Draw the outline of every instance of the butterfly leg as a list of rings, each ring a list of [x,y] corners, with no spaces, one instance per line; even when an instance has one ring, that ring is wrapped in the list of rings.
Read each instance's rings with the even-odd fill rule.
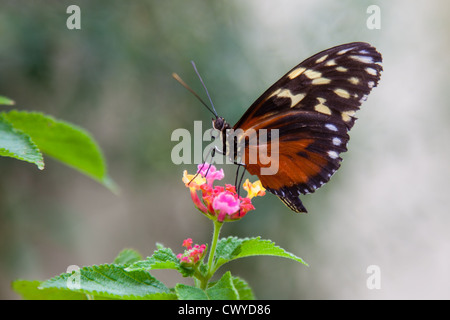
[[[242,182],[243,178],[245,174],[245,164],[244,164],[234,161],[233,163],[238,166],[236,173],[235,179],[235,183],[236,189],[238,196],[240,196],[240,189]],[[239,171],[242,165],[243,168],[244,166],[244,169],[239,179],[239,181],[238,183]]]

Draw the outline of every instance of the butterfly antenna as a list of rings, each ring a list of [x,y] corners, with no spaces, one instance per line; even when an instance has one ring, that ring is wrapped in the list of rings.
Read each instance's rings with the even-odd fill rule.
[[[216,118],[218,117],[218,116],[211,98],[206,86],[203,81],[201,76],[200,75],[194,62],[195,61],[191,61],[191,63],[199,79],[203,86],[211,104],[212,108],[214,112],[213,112]]]
[[[200,96],[183,81],[178,74],[174,73],[172,73],[172,77],[176,80],[182,85],[189,91],[205,106],[216,118],[218,117],[215,111],[214,109],[214,111],[202,100]]]

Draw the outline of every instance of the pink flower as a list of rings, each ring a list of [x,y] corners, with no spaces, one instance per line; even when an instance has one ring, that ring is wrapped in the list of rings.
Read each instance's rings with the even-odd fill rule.
[[[244,189],[248,191],[248,195],[245,198],[238,196],[235,185],[225,184],[225,187],[219,186],[213,186],[213,182],[224,178],[223,169],[217,170],[215,166],[205,163],[198,166],[198,171],[196,175],[188,175],[186,171],[184,172],[183,181],[190,190],[192,199],[197,209],[210,219],[221,222],[238,220],[246,215],[250,211],[255,209],[250,200],[256,196],[264,196],[265,190],[259,181],[252,184],[247,179],[244,185]],[[200,198],[198,191],[202,192]]]
[[[213,208],[217,213],[218,210],[218,216],[217,220],[220,222],[224,221],[226,215],[230,216],[239,211],[241,201],[238,199],[237,194],[233,194],[229,191],[225,191],[218,194],[214,199],[212,204]]]
[[[198,171],[197,171],[201,176],[206,178],[208,184],[211,186],[215,180],[221,180],[224,178],[224,174],[223,169],[217,170],[215,166],[207,163],[206,162],[203,164],[199,164],[198,167]]]
[[[187,248],[184,252],[177,255],[177,259],[179,259],[182,264],[186,266],[192,266],[196,265],[199,261],[201,261],[206,253],[206,248],[207,248],[205,244],[199,245],[197,244],[192,247],[193,240],[190,238],[183,240],[183,246]]]
[[[189,239],[185,239],[183,242],[182,246],[189,250],[190,248],[191,250],[193,242],[191,238],[187,238]]]

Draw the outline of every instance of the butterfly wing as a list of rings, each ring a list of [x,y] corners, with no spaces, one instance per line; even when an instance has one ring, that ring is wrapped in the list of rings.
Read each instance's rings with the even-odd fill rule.
[[[321,52],[305,60],[287,73],[256,100],[232,129],[241,129],[245,132],[255,132],[257,136],[260,129],[278,129],[277,148],[271,148],[272,140],[268,139],[265,145],[260,144],[258,139],[249,139],[244,148],[246,169],[250,174],[257,175],[266,189],[276,195],[292,210],[298,212],[307,212],[298,195],[313,192],[322,185],[327,182],[340,165],[341,160],[340,153],[346,151],[346,145],[349,139],[348,133],[355,121],[355,113],[371,91],[378,83],[382,69],[380,64],[382,60],[381,56],[369,43],[355,42],[334,47]],[[273,174],[261,174],[261,169],[269,165],[264,161],[248,162],[249,156],[254,151],[258,152],[261,148],[265,148],[269,155],[272,150],[278,153],[270,158],[278,160],[278,171]]]

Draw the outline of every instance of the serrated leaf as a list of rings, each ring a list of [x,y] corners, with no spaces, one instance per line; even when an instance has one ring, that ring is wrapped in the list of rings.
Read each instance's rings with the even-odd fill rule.
[[[152,256],[147,257],[147,259],[142,261],[138,261],[132,264],[126,268],[127,271],[138,270],[148,271],[160,269],[173,269],[178,271],[185,277],[191,276],[194,272],[193,268],[188,268],[181,265],[179,260],[170,248],[166,248],[161,245],[158,245],[159,250],[155,250]]]
[[[132,249],[123,249],[118,255],[115,259],[113,263],[113,264],[124,265],[129,265],[141,260],[142,260],[142,256],[136,251]]]
[[[32,140],[42,152],[87,175],[114,191],[115,186],[112,180],[108,177],[105,162],[102,154],[96,142],[88,132],[77,126],[37,112],[29,112],[13,110],[8,112],[1,113],[7,121],[11,123],[14,128],[30,136]]]
[[[208,288],[205,290],[195,287],[183,284],[177,284],[175,287],[175,291],[179,300],[236,300],[239,298],[239,294],[237,290],[234,285],[234,280],[230,272],[226,272],[218,281],[210,283]]]
[[[12,125],[9,121],[7,121],[0,113],[0,156],[12,157],[16,159],[26,161],[35,164],[40,170],[44,169],[44,163],[42,154],[36,145],[32,140],[30,136],[22,132],[17,131]]]
[[[160,247],[160,249],[154,251],[153,255],[146,258],[146,260],[141,261],[137,261],[132,264],[126,268],[127,271],[138,270],[143,270],[148,271],[158,269],[177,269],[179,266],[179,261],[173,251],[169,248]]]
[[[214,270],[217,270],[219,267],[228,262],[239,258],[251,256],[275,256],[292,259],[305,265],[308,265],[302,259],[288,252],[276,245],[271,240],[261,240],[260,237],[254,238],[248,238],[240,239],[236,237],[229,237],[218,241],[216,252],[216,257]]]
[[[233,277],[233,283],[239,295],[239,300],[254,300],[255,298],[252,290],[246,281],[238,277]]]
[[[233,278],[228,270],[221,278],[221,279],[216,282],[210,287],[206,288],[206,294],[210,300],[236,300],[239,298],[239,294],[235,287],[233,282]]]
[[[175,287],[175,291],[177,295],[178,300],[207,300],[208,298],[207,294],[202,289],[187,285],[183,284],[177,284]]]
[[[52,288],[40,289],[39,288],[42,283],[41,281],[17,280],[12,283],[12,287],[14,291],[20,295],[23,299],[30,300],[86,300],[87,298],[86,294],[69,290],[61,290],[56,288]]]
[[[69,290],[99,297],[117,299],[174,299],[175,295],[162,283],[145,271],[134,271],[126,272],[124,266],[111,264],[104,265],[85,267],[71,273],[65,273],[44,282],[39,286],[42,288],[52,288],[64,290]]]
[[[171,269],[178,270],[179,264],[172,261],[155,261],[152,257],[148,257],[147,260],[138,261],[132,264],[126,268],[126,271],[136,271],[140,270],[147,271],[162,269]]]

